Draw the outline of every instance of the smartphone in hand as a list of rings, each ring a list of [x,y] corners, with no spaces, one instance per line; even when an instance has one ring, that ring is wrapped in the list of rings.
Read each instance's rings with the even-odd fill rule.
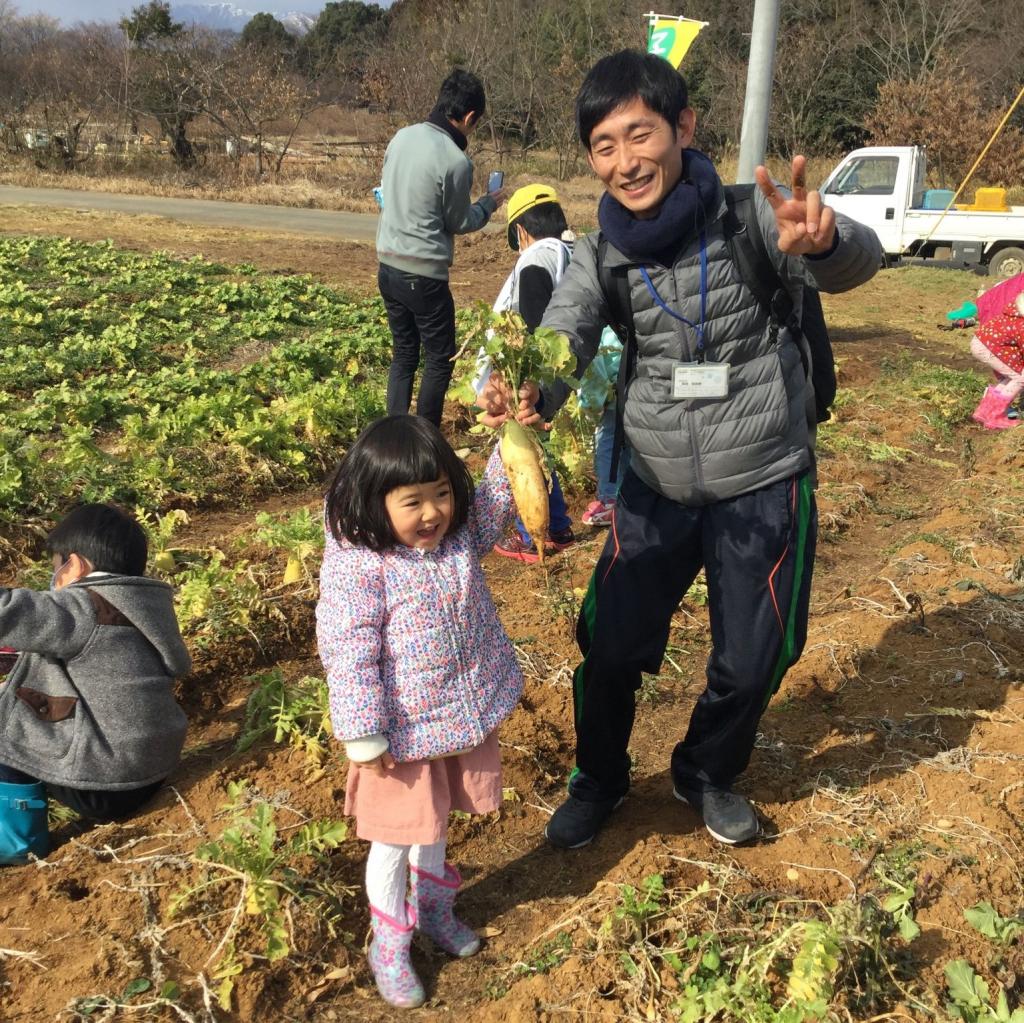
[[[498,191],[503,187],[504,177],[504,172],[500,170],[490,172],[488,180],[487,191],[491,193]]]

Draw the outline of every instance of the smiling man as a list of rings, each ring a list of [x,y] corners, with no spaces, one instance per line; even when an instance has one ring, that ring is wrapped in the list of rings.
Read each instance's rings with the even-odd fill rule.
[[[697,122],[682,77],[660,57],[624,50],[596,63],[577,95],[577,128],[592,168],[607,189],[599,208],[600,232],[583,239],[542,323],[567,335],[578,358],[577,378],[595,356],[604,324],[625,321],[628,334],[623,425],[631,459],[617,501],[613,524],[581,611],[576,633],[584,659],[575,672],[576,763],[567,798],[545,830],[551,844],[569,849],[588,844],[626,794],[631,780],[628,747],[642,673],[657,673],[664,655],[672,616],[702,567],[706,574],[712,637],[706,685],[670,761],[674,795],[695,808],[713,837],[730,845],[757,837],[761,826],[753,807],[732,785],[748,764],[762,711],[804,646],[816,533],[813,471],[814,411],[809,349],[798,328],[804,284],[841,292],[870,279],[882,261],[875,234],[824,206],[817,192],[805,190],[803,157],[793,160],[793,193],[781,190],[760,167],[747,229],[760,231],[781,285],[792,298],[793,315],[781,323],[745,284],[727,233],[740,233],[710,159],[691,147]],[[550,417],[569,391],[559,383],[542,395],[530,384],[520,392],[520,421]],[[508,405],[499,384],[484,394],[488,412],[497,420]]]

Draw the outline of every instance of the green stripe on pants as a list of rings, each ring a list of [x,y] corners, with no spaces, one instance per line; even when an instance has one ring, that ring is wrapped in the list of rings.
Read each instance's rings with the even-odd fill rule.
[[[782,680],[793,661],[796,644],[795,636],[796,621],[805,571],[805,556],[813,496],[813,487],[808,473],[798,480],[796,539],[796,546],[791,595],[782,647],[771,677],[771,681],[765,699],[765,707],[779,688]]]
[[[580,719],[582,710],[584,674],[594,633],[597,607],[596,584],[596,567],[590,579],[580,612],[577,637],[579,639],[579,628],[586,630],[587,652],[575,671],[573,687],[574,693],[574,716],[577,723]]]
[[[585,630],[586,634],[588,652],[575,670],[573,680],[574,714],[575,721],[578,725],[582,713],[584,676],[591,642],[594,634],[597,607],[596,586],[597,568],[590,577],[587,590],[581,607],[578,628]],[[573,765],[569,778],[570,783],[579,770],[578,766]]]

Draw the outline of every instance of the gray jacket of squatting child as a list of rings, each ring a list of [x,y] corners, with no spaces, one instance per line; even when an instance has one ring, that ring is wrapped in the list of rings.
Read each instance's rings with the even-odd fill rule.
[[[173,679],[190,671],[191,663],[176,621],[171,587],[147,577],[94,574],[61,589],[47,592],[0,588],[0,643],[22,652],[0,690],[0,761],[49,783],[78,789],[119,790],[138,788],[164,779],[178,765],[188,723],[174,696]]]

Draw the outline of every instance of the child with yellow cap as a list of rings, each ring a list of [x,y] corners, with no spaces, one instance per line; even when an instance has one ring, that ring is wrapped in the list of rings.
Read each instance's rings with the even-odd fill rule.
[[[554,189],[547,185],[531,184],[518,189],[509,199],[507,236],[510,248],[519,254],[516,264],[506,280],[493,307],[495,312],[513,310],[519,313],[530,331],[538,327],[555,288],[570,263],[572,235]],[[557,477],[553,472],[549,508],[550,524],[546,546],[560,552],[577,541]],[[514,530],[495,545],[494,550],[500,555],[528,563],[536,562],[539,558],[535,539],[531,537],[518,517]],[[479,391],[486,382],[490,369],[488,365],[482,369],[477,381]]]

